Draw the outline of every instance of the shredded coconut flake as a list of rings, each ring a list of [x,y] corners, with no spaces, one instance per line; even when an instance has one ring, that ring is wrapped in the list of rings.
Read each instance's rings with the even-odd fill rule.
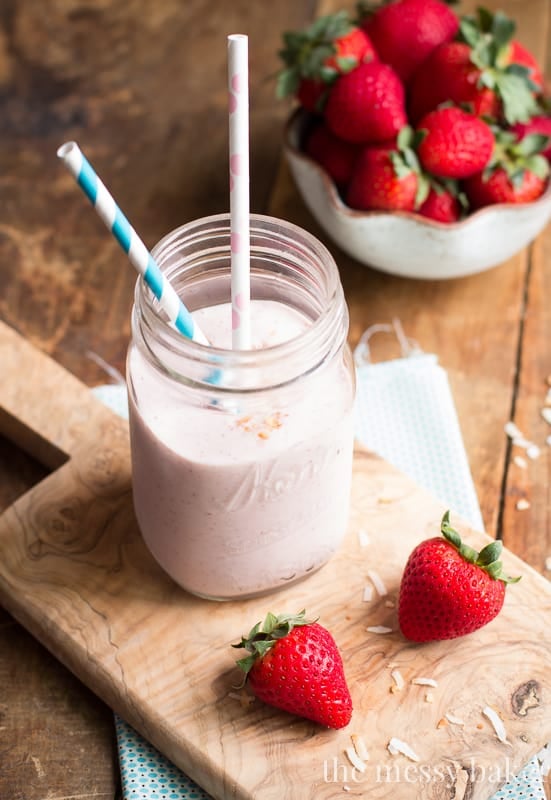
[[[545,568],[547,571],[551,571],[551,556],[548,556],[545,560]]]
[[[425,695],[424,699],[426,703],[433,703],[434,701],[434,693],[430,691],[427,691]]]
[[[545,406],[545,407],[541,409],[541,415],[542,417],[545,421],[546,422],[551,425],[551,407],[547,406]]]
[[[370,543],[370,538],[368,534],[363,528],[358,531],[358,535],[359,543],[361,547],[365,547],[369,545]]]
[[[518,467],[522,469],[526,469],[527,467],[527,463],[526,459],[521,456],[517,455],[513,458],[513,461]]]
[[[382,579],[378,573],[374,570],[368,570],[368,575],[374,586],[378,594],[382,597],[387,596],[387,590],[385,585]]]
[[[449,712],[448,711],[445,715],[445,719],[452,724],[460,726],[464,726],[465,724],[464,720]]]
[[[500,717],[491,707],[487,706],[481,712],[488,718],[492,725],[499,741],[510,745],[510,743],[507,739],[505,727]]]
[[[410,746],[405,742],[395,737],[392,737],[387,746],[388,751],[393,755],[402,754],[412,761],[419,762],[420,758]]]
[[[526,454],[531,460],[535,460],[540,457],[541,452],[540,448],[534,444],[530,444],[526,450]]]
[[[513,445],[524,448],[525,449],[530,446],[532,442],[521,435],[513,437],[512,441]]]
[[[510,421],[504,425],[504,431],[508,437],[513,439],[522,437],[522,433],[518,427],[514,422]]]
[[[530,502],[524,498],[521,498],[516,504],[516,509],[520,511],[526,510],[530,508]]]
[[[359,758],[365,761],[369,760],[369,753],[366,746],[364,738],[360,735],[352,734],[351,739],[355,750]]]
[[[546,444],[549,446],[551,446],[551,435],[550,435],[546,437]]]
[[[369,602],[372,600],[373,594],[373,587],[369,584],[364,587],[362,600],[364,601],[362,602]]]
[[[392,628],[385,626],[379,625],[375,625],[377,626],[371,626],[367,627],[367,631],[372,633],[379,634],[387,634],[392,632]]]
[[[393,669],[391,672],[391,676],[394,681],[396,690],[400,691],[404,688],[405,682],[403,677],[401,673],[398,669]]]
[[[395,603],[394,600],[390,599],[386,599],[384,603],[385,607],[391,609],[395,607]]]
[[[348,792],[352,791],[350,786],[345,784],[344,786],[343,784],[343,791]]]
[[[365,772],[366,766],[364,762],[358,755],[354,747],[350,746],[345,749],[345,753],[351,765],[360,772]]]
[[[419,677],[412,679],[411,683],[415,685],[429,686],[435,688],[438,686],[437,681],[431,678],[425,677]]]

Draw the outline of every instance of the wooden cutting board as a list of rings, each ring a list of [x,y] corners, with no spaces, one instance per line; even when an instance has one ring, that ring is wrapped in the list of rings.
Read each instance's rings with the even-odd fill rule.
[[[451,642],[414,645],[403,640],[398,630],[394,603],[405,558],[417,542],[438,531],[443,507],[390,465],[365,451],[356,454],[350,527],[344,546],[328,565],[304,582],[263,599],[219,604],[190,597],[161,572],[144,547],[133,516],[127,424],[102,406],[82,384],[0,322],[0,430],[56,470],[0,516],[0,602],[85,683],[147,739],[216,798],[267,800],[321,800],[349,795],[398,800],[444,798],[486,800],[551,738],[551,584],[509,552],[503,556],[507,570],[524,578],[508,589],[505,607],[498,618],[477,633]],[[341,648],[355,709],[351,724],[342,731],[329,731],[241,696],[232,688],[239,678],[230,644],[268,612],[294,611],[304,607],[330,629]],[[371,755],[364,772],[354,772],[344,752],[354,734],[362,735]],[[376,570],[388,588],[388,596],[362,601],[369,570]],[[503,719],[509,743],[501,743],[481,709],[490,705]],[[388,752],[389,738],[400,737],[418,753],[419,763]],[[455,520],[472,545],[482,546],[488,538]],[[416,676],[436,679],[435,690],[410,683]],[[393,691],[392,669],[398,669],[406,685],[399,691]],[[375,624],[393,628],[387,635],[366,631]],[[465,724],[441,723],[447,712],[459,717]]]

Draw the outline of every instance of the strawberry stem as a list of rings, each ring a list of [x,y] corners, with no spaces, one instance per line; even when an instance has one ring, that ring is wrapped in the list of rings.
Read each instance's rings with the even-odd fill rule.
[[[487,545],[479,552],[462,542],[460,535],[450,524],[450,513],[448,509],[443,516],[441,523],[441,532],[444,537],[459,553],[466,561],[479,567],[489,574],[491,578],[507,583],[517,583],[521,578],[521,576],[512,578],[504,574],[502,564],[499,559],[501,555],[503,546],[500,540],[493,541]]]
[[[278,640],[286,636],[296,627],[310,624],[314,621],[307,619],[305,609],[295,614],[283,614],[277,616],[270,612],[266,616],[264,620],[256,623],[246,636],[242,637],[240,641],[231,647],[247,649],[249,655],[237,661],[237,665],[243,670],[246,676],[256,661],[264,656]]]
[[[278,54],[285,66],[278,75],[276,94],[279,99],[295,94],[302,79],[318,80],[329,85],[336,79],[339,73],[335,67],[329,67],[324,63],[337,53],[336,41],[350,32],[354,26],[347,11],[343,10],[333,14],[320,17],[314,21],[310,27],[302,31],[287,31],[283,33],[284,46]],[[347,72],[357,66],[357,58],[341,57],[337,62],[341,72]]]
[[[523,65],[508,62],[508,53],[516,28],[515,22],[501,11],[493,13],[483,8],[478,8],[476,15],[466,15],[461,19],[459,38],[471,48],[470,60],[480,70],[479,87],[485,87],[497,93],[502,100],[504,117],[509,124],[517,122],[527,122],[537,111],[537,104],[534,93],[538,88],[530,79],[529,69]]]

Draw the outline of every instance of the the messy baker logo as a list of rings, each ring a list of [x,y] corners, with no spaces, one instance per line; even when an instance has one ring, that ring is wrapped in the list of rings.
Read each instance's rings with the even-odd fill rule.
[[[292,452],[286,453],[284,458],[253,464],[244,470],[237,484],[230,493],[220,498],[218,503],[220,510],[232,512],[244,509],[253,504],[268,504],[277,500],[286,494],[299,488],[313,479],[326,469],[330,460],[334,455],[334,448],[324,448],[320,447],[311,451],[308,458],[304,459],[304,453],[297,452],[294,459]]]
[[[328,783],[338,783],[350,790],[354,784],[410,784],[439,786],[448,790],[445,796],[463,798],[469,795],[469,787],[476,783],[482,783],[497,787],[510,781],[515,775],[508,757],[493,764],[487,765],[478,764],[472,758],[461,764],[453,760],[446,763],[432,765],[416,763],[393,764],[385,763],[365,764],[361,770],[343,762],[338,757],[323,761],[323,782]]]

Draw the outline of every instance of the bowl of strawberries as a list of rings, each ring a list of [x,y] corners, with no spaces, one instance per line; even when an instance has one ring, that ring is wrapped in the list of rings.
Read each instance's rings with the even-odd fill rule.
[[[502,264],[534,239],[551,219],[551,190],[549,182],[549,159],[551,155],[551,120],[544,95],[542,74],[534,57],[514,38],[515,24],[506,14],[478,9],[477,15],[458,18],[442,0],[391,0],[353,21],[345,11],[318,19],[308,30],[284,34],[284,48],[280,53],[285,65],[278,79],[278,96],[294,96],[299,104],[287,122],[284,139],[285,152],[295,183],[315,219],[340,248],[364,264],[392,274],[423,279],[457,278]]]

